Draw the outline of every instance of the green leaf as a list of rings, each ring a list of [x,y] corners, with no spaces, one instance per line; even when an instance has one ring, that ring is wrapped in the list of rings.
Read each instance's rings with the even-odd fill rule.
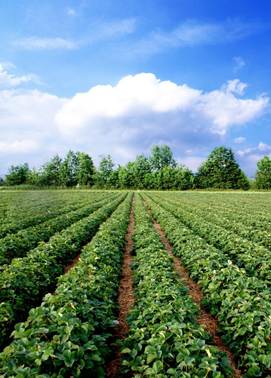
[[[157,354],[155,353],[150,353],[149,355],[148,353],[147,360],[147,364],[150,364],[153,360],[157,358]]]
[[[121,350],[121,353],[125,354],[126,353],[131,353],[131,349],[127,348],[125,348]]]
[[[41,366],[42,362],[42,360],[40,359],[35,359],[35,363],[37,366]]]
[[[176,358],[177,363],[183,360],[185,360],[183,359],[189,355],[189,350],[184,348],[184,349],[181,350],[178,354]]]
[[[153,368],[153,369],[155,373],[159,373],[163,368],[163,364],[162,361],[156,361],[155,363],[154,361]]]
[[[101,361],[101,357],[97,354],[95,354],[91,356],[91,360],[97,361],[100,362]]]

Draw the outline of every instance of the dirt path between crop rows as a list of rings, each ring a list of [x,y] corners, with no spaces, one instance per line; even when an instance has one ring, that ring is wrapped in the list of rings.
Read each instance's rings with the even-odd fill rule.
[[[200,306],[204,294],[201,290],[199,285],[198,285],[191,279],[184,266],[182,266],[181,259],[176,257],[172,253],[173,249],[160,225],[152,218],[154,227],[161,237],[161,240],[164,245],[166,250],[169,254],[174,260],[174,267],[184,281],[189,290],[188,294],[192,296],[197,305]],[[231,367],[233,368],[234,372],[236,378],[243,377],[240,371],[235,367],[235,363],[234,358],[228,348],[228,347],[222,344],[222,339],[216,333],[218,326],[217,322],[210,314],[206,312],[200,307],[200,316],[197,317],[197,324],[205,326],[205,330],[210,333],[214,336],[214,345],[222,351],[227,354],[228,358],[231,362]],[[151,215],[150,211],[147,207],[145,200],[144,204],[147,209],[148,213]]]
[[[134,244],[132,239],[132,235],[134,232],[134,218],[133,214],[134,210],[134,201],[133,199],[132,207],[130,215],[130,222],[128,228],[126,236],[127,243],[125,249],[123,265],[121,275],[122,273],[122,278],[120,279],[119,296],[118,300],[120,308],[118,320],[120,323],[115,326],[114,335],[117,339],[124,340],[129,330],[126,318],[129,312],[129,308],[133,305],[134,301],[133,288],[132,274],[132,270],[130,267],[133,261],[133,257],[130,253]],[[113,353],[111,359],[107,362],[105,368],[107,378],[113,378],[119,373],[119,369],[121,364],[121,357],[120,348],[116,348]]]

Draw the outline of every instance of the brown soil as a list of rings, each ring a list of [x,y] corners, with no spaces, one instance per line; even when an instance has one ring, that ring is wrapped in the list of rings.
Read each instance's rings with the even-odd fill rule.
[[[132,234],[134,233],[134,219],[133,215],[134,205],[134,200],[133,203],[130,215],[130,221],[127,232],[126,237],[127,242],[125,250],[122,271],[122,277],[120,281],[119,294],[118,300],[120,308],[118,320],[120,322],[115,327],[114,334],[117,339],[124,340],[129,330],[128,323],[127,325],[126,317],[129,312],[130,307],[133,305],[134,301],[133,289],[132,274],[132,270],[130,267],[133,261],[133,258],[130,252],[133,246]],[[121,357],[120,348],[116,348],[113,353],[111,359],[107,362],[105,368],[107,378],[112,378],[119,374],[119,370],[121,362]]]
[[[73,266],[79,262],[80,258],[80,256],[82,252],[81,252],[72,260],[73,261],[65,266],[63,274],[66,274]]]
[[[156,230],[161,236],[161,240],[169,254],[174,260],[173,264],[175,269],[184,281],[189,290],[188,294],[191,295],[198,306],[201,306],[201,301],[204,295],[199,285],[198,285],[191,279],[184,266],[182,266],[181,259],[172,255],[173,248],[166,237],[160,225],[152,218],[154,226]],[[233,368],[234,372],[236,378],[242,377],[240,370],[235,367],[235,363],[234,358],[228,347],[222,344],[222,339],[216,333],[218,326],[217,322],[211,315],[200,308],[200,316],[197,317],[197,324],[205,326],[205,330],[210,333],[214,336],[214,345],[222,351],[227,354],[228,358],[231,362],[231,367]],[[147,209],[149,213],[149,215],[151,210]],[[147,207],[146,201],[144,204]]]

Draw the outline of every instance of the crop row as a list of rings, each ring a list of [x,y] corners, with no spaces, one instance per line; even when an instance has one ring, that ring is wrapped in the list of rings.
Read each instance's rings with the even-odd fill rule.
[[[106,220],[123,200],[127,194],[120,194],[117,199],[99,209],[86,218],[79,221],[60,233],[54,236],[46,243],[40,243],[38,247],[32,250],[27,257],[23,258],[14,259],[9,267],[5,270],[0,278],[0,319],[0,345],[2,345],[16,322],[24,320],[27,313],[31,308],[38,305],[44,295],[54,289],[57,281],[57,277],[63,273],[63,266],[68,263],[79,254],[81,247],[89,241],[94,236],[98,229],[100,224]]]
[[[226,354],[212,345],[211,335],[204,331],[203,327],[196,324],[196,317],[198,313],[198,308],[187,293],[187,289],[182,280],[178,277],[173,268],[172,259],[161,242],[159,234],[155,231],[151,219],[137,193],[134,212],[135,220],[135,231],[134,236],[136,257],[133,266],[133,276],[136,298],[135,303],[127,319],[130,328],[122,350],[124,357],[122,363],[124,375],[137,377],[205,377],[221,377],[232,376],[232,370]]]
[[[192,278],[196,280],[202,287],[203,292],[205,293],[202,304],[212,315],[218,318],[219,329],[225,342],[237,357],[239,363],[245,373],[242,377],[266,377],[270,373],[271,361],[271,298],[270,288],[263,282],[254,277],[248,277],[245,270],[235,265],[219,250],[207,244],[202,238],[187,227],[169,211],[164,208],[164,202],[159,204],[153,201],[149,196],[143,195],[154,217],[162,226],[174,248],[174,254],[182,257],[182,262],[186,267]]]
[[[209,204],[199,203],[198,198],[196,200],[187,202],[184,198],[173,196],[167,196],[167,200],[171,200],[176,205],[180,205],[182,209],[190,212],[193,208],[193,214],[210,222],[232,231],[242,237],[263,245],[269,249],[271,248],[271,235],[270,237],[271,222],[264,223],[262,217],[258,218],[254,212],[250,216],[247,211],[241,215],[237,216],[236,212],[229,212],[227,206],[225,209],[224,202],[214,208],[209,206]]]
[[[271,286],[271,251],[263,246],[261,245],[241,237],[236,234],[205,220],[204,218],[198,218],[193,211],[193,218],[191,215],[192,208],[188,211],[183,210],[181,206],[177,207],[175,203],[169,201],[163,197],[154,196],[153,198],[159,198],[159,202],[162,203],[164,208],[170,211],[187,226],[209,243],[222,250],[225,255],[241,268],[245,269],[248,275],[256,277],[267,282]]]
[[[233,212],[239,215],[246,215],[250,216],[254,213],[257,218],[265,219],[271,221],[270,211],[271,201],[271,196],[267,193],[263,194],[259,193],[236,193],[232,192],[228,193],[210,193],[202,192],[204,193],[196,192],[176,193],[171,192],[172,197],[177,198],[182,198],[186,202],[197,202],[200,206],[205,204],[212,208],[220,208],[221,206],[226,209],[231,213]]]
[[[23,218],[18,219],[18,217],[13,220],[9,222],[2,221],[0,228],[0,238],[4,237],[8,234],[14,233],[42,223],[46,221],[66,213],[77,210],[81,207],[85,206],[87,202],[94,202],[101,199],[105,199],[105,195],[97,194],[94,196],[82,196],[78,197],[70,196],[70,202],[67,204],[63,203],[63,201],[61,197],[54,200],[48,200],[44,203],[41,199],[39,207],[28,207],[20,210],[21,215],[23,215]]]
[[[14,257],[24,257],[29,251],[37,246],[42,241],[46,242],[56,233],[61,231],[83,218],[89,215],[96,210],[117,197],[115,195],[93,203],[87,203],[81,208],[56,217],[38,225],[30,227],[15,234],[8,235],[4,238],[0,240],[0,259],[1,271],[4,267],[3,264],[9,264]]]
[[[50,377],[57,378],[86,376],[96,378],[104,376],[103,366],[106,358],[111,351],[112,331],[115,324],[118,310],[117,295],[127,228],[131,205],[132,195],[131,193],[106,222],[102,224],[99,231],[92,240],[83,250],[79,262],[59,279],[57,289],[54,295],[46,295],[40,307],[31,310],[27,321],[17,324],[13,334],[14,340],[3,352],[0,356],[0,370],[4,377],[32,378],[36,377],[45,378]]]
[[[65,192],[59,193],[61,192],[45,191],[47,192],[33,191],[29,192],[21,191],[8,193],[6,192],[0,192],[1,200],[0,211],[0,215],[1,223],[9,223],[15,221],[20,221],[24,219],[26,215],[40,214],[44,211],[53,209],[55,204],[61,205],[62,206],[69,203],[71,199],[71,194]],[[72,197],[75,197],[73,194]]]

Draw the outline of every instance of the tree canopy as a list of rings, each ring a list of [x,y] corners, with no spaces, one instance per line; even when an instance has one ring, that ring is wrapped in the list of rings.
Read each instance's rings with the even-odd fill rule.
[[[265,156],[264,158],[260,160],[257,164],[258,169],[257,169],[255,177],[257,188],[262,189],[270,189],[271,187],[271,160],[269,157]]]
[[[27,163],[26,163],[22,165],[12,166],[9,169],[9,171],[5,178],[5,184],[8,186],[21,185],[25,183],[26,183],[27,177],[27,172],[29,171],[29,167]]]
[[[61,158],[57,155],[37,169],[30,170],[27,164],[11,167],[5,179],[5,185],[18,185],[26,183],[42,187],[46,186],[69,187],[80,186],[100,189],[104,188],[127,189],[168,190],[184,190],[196,188],[248,189],[250,184],[247,178],[235,160],[232,149],[223,146],[214,148],[206,160],[199,168],[197,173],[193,174],[189,168],[177,163],[169,146],[165,145],[153,145],[150,156],[138,155],[134,161],[130,161],[124,166],[116,166],[110,155],[101,155],[98,169],[94,166],[92,158],[86,153],[69,151],[65,157]],[[271,180],[270,176],[271,166],[271,160],[267,156],[258,163],[258,170],[256,176],[256,180],[258,188],[271,188]]]
[[[234,155],[232,149],[222,146],[214,148],[210,154],[205,162],[199,167],[198,172],[196,177],[198,186],[204,188],[236,189],[249,189],[249,184],[248,180],[243,172],[239,167],[238,163],[235,160]]]
[[[161,146],[156,145],[151,148],[151,152],[152,154],[150,158],[149,159],[151,167],[155,170],[159,170],[168,166],[170,166],[174,169],[176,167],[177,163],[173,157],[173,154],[169,146],[165,145]]]

